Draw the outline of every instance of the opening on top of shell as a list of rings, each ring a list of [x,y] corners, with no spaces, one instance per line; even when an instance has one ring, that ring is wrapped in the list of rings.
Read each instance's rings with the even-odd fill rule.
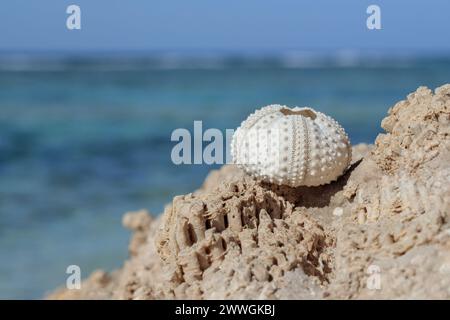
[[[305,117],[311,118],[313,121],[316,117],[316,115],[314,111],[308,108],[297,108],[291,109],[287,108],[283,108],[279,111],[283,114],[286,115],[301,115]]]

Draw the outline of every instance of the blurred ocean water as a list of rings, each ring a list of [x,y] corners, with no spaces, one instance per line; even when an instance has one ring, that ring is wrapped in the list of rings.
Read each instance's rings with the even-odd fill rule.
[[[200,186],[208,171],[218,166],[196,165],[172,165],[170,153],[175,143],[170,141],[171,132],[177,128],[193,129],[193,120],[202,120],[204,128],[235,129],[244,118],[255,109],[272,103],[313,107],[334,117],[344,126],[353,143],[372,142],[381,130],[379,126],[389,107],[422,84],[434,88],[450,81],[450,58],[426,58],[350,60],[284,58],[248,59],[243,58],[179,60],[169,56],[161,58],[70,58],[31,59],[24,57],[0,58],[0,298],[40,298],[48,291],[65,283],[67,265],[80,265],[83,278],[96,268],[111,270],[118,267],[127,255],[128,232],[120,226],[123,212],[147,208],[156,216],[174,195],[190,192]]]

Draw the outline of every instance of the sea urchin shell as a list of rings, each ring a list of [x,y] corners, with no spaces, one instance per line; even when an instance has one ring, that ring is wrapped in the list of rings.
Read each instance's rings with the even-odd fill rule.
[[[231,145],[232,161],[249,174],[261,180],[292,187],[303,186],[316,186],[326,184],[337,179],[346,169],[349,165],[351,160],[351,146],[347,135],[342,127],[332,118],[311,108],[291,108],[280,105],[269,105],[258,110],[249,116],[234,133]]]

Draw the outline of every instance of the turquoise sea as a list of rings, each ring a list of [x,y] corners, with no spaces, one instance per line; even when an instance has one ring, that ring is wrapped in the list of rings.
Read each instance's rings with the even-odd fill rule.
[[[345,127],[353,143],[372,142],[381,129],[379,125],[388,108],[421,85],[434,88],[450,81],[450,59],[439,57],[410,57],[354,59],[301,59],[294,57],[209,57],[181,59],[172,56],[152,57],[102,56],[98,57],[16,56],[0,57],[0,298],[40,298],[55,287],[65,283],[67,265],[80,265],[83,278],[96,268],[111,270],[119,267],[126,257],[129,234],[120,224],[123,212],[147,208],[157,216],[174,195],[190,192],[200,186],[208,171],[218,166],[171,164],[170,153],[175,143],[170,141],[171,132],[177,128],[193,129],[193,120],[203,120],[203,128],[236,128],[254,109],[273,103],[313,107],[334,117]]]

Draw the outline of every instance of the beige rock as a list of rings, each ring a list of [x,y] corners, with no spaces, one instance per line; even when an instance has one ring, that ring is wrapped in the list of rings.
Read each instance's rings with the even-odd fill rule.
[[[391,108],[381,125],[387,132],[378,136],[373,148],[365,145],[353,146],[353,166],[337,181],[325,186],[289,188],[255,181],[233,166],[225,166],[209,175],[201,188],[192,194],[175,197],[162,216],[153,220],[144,212],[125,215],[123,224],[135,232],[130,245],[130,257],[121,269],[110,274],[98,271],[85,280],[80,291],[59,290],[47,298],[56,299],[167,299],[176,298],[199,299],[308,299],[327,298],[331,299],[450,298],[450,84],[433,91],[422,87]]]

